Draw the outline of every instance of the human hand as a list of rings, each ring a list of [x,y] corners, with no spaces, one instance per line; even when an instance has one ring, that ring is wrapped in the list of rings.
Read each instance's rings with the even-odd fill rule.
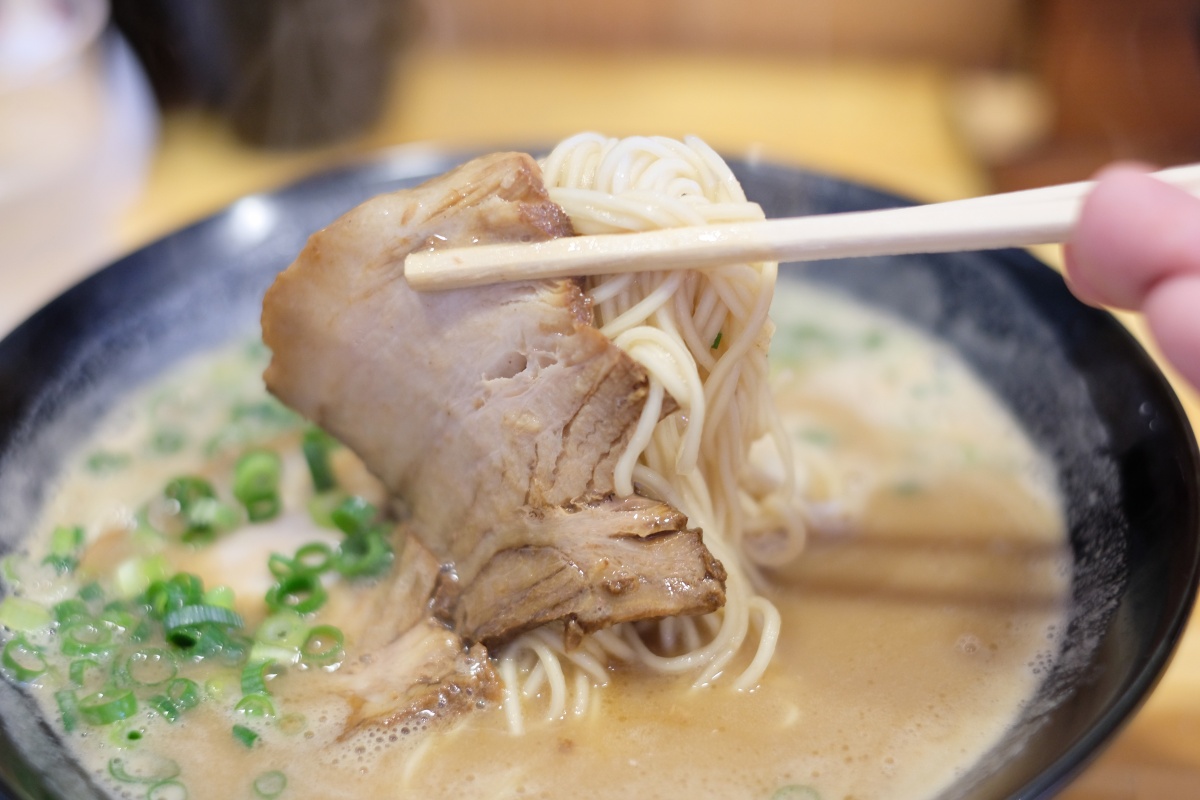
[[[1064,251],[1068,284],[1083,302],[1143,312],[1150,329],[1165,356],[1193,386],[1200,388],[1200,198],[1150,177],[1139,166],[1126,164],[1107,167],[1097,177],[1097,184],[1084,203],[1079,222]]]

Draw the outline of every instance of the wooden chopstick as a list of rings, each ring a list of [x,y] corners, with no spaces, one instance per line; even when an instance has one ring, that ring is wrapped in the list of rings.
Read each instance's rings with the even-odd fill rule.
[[[512,281],[688,268],[702,269],[753,261],[797,261],[885,255],[976,250],[1061,242],[1068,238],[1092,181],[921,206],[658,230],[648,232],[567,237],[539,243],[486,245],[464,248],[416,251],[405,259],[405,276],[411,287],[425,291],[450,289]],[[1154,177],[1200,194],[1200,164],[1161,170]]]

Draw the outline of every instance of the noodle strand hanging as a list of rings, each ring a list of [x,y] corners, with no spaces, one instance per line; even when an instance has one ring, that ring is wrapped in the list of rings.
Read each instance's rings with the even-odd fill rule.
[[[740,653],[748,660],[731,682],[736,689],[753,689],[770,661],[778,637],[779,613],[756,589],[761,554],[745,554],[754,537],[771,536],[769,552],[790,560],[804,547],[803,509],[797,496],[791,449],[768,388],[767,352],[773,328],[768,317],[778,265],[765,261],[716,269],[616,275],[591,279],[587,286],[598,328],[648,371],[651,390],[631,444],[617,465],[615,484],[620,494],[640,493],[662,499],[681,509],[728,572],[725,608],[700,619],[668,619],[648,624],[624,625],[591,637],[605,662],[627,662],[666,674],[691,674],[697,686],[716,682]],[[608,138],[587,132],[563,141],[542,163],[546,187],[580,234],[615,233],[763,218],[761,208],[747,201],[733,173],[712,149],[694,137],[681,141],[658,137]],[[537,652],[536,663],[546,670],[552,649],[566,665],[570,656],[541,631],[519,636],[501,655],[506,679],[520,664],[535,664],[522,654]],[[750,473],[746,465],[765,450],[784,467],[773,481]],[[556,696],[564,683],[550,691],[549,706],[556,715],[587,701]],[[678,410],[662,417],[668,398]]]

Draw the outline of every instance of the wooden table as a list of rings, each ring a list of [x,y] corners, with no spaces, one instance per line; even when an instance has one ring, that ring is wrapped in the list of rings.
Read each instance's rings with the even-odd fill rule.
[[[116,237],[119,249],[131,249],[215,210],[241,195],[278,186],[312,171],[350,161],[388,146],[424,142],[460,147],[551,143],[579,130],[597,130],[614,135],[653,133],[677,136],[696,133],[721,151],[813,167],[928,200],[953,199],[988,191],[986,175],[959,140],[949,121],[950,77],[935,67],[919,64],[905,66],[747,58],[487,52],[461,53],[419,49],[405,57],[384,117],[374,129],[351,143],[304,153],[269,153],[239,145],[218,121],[199,113],[173,113],[164,120],[161,148],[143,196],[124,217]],[[1166,676],[1138,715],[1102,757],[1061,796],[1070,800],[1131,800],[1135,798],[1200,798],[1200,623],[1192,623]],[[1196,395],[1176,380],[1193,420],[1200,420]],[[1146,340],[1138,319],[1127,322]],[[19,280],[6,282],[7,289],[21,291]],[[1042,254],[1054,262],[1058,254],[1050,249]],[[43,298],[29,297],[30,307]]]

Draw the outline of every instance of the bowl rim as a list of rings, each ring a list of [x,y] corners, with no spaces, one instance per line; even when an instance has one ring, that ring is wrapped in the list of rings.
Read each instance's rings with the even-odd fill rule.
[[[484,150],[476,148],[448,148],[429,143],[414,143],[387,148],[313,173],[284,186],[246,195],[213,213],[134,250],[71,287],[16,326],[0,343],[0,375],[12,349],[32,342],[72,297],[77,300],[105,283],[154,248],[178,240],[181,235],[226,222],[239,203],[251,198],[278,200],[318,189],[329,181],[346,182],[361,178],[372,184],[419,179],[443,170]],[[1191,556],[1187,565],[1188,587],[1165,621],[1165,635],[1158,639],[1125,686],[1089,729],[1057,758],[1050,768],[1029,780],[1013,797],[1048,797],[1060,790],[1089,765],[1130,721],[1158,683],[1176,650],[1196,601],[1200,580],[1200,504],[1187,508],[1195,535]],[[1194,499],[1200,491],[1200,455],[1194,427],[1169,381],[1135,336],[1112,315],[1106,315],[1126,342],[1150,367],[1155,390],[1167,401],[1163,411],[1186,432],[1178,454]],[[881,205],[911,203],[907,198],[851,180],[834,177],[790,164],[729,155],[728,160],[748,168],[768,168],[833,180],[876,198]],[[1055,274],[1053,270],[1024,251],[992,251],[998,259]],[[11,440],[0,436],[0,467]],[[5,785],[0,775],[0,798],[17,789]],[[537,153],[547,148],[511,148]],[[1,401],[0,412],[8,412]]]

